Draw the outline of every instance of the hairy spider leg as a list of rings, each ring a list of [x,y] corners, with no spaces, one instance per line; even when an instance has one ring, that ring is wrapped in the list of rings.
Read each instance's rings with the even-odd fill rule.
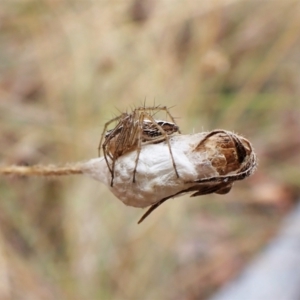
[[[113,129],[112,130],[106,138],[102,146],[103,152],[104,157],[108,168],[111,174],[112,177],[113,175],[113,169],[108,160],[108,156],[113,162],[114,160],[114,154],[110,153],[109,148],[109,144],[113,138],[117,136],[119,134],[120,128],[122,131],[122,122],[119,122],[115,128]]]
[[[159,105],[155,107],[145,107],[137,108],[134,110],[145,111],[154,111],[156,110],[161,111],[165,111],[167,115],[176,126],[177,124],[174,117],[171,114],[169,110],[166,106],[159,106]],[[178,129],[178,133],[181,133],[179,129],[179,126]]]
[[[143,141],[145,140],[147,145],[154,142],[166,141],[167,142],[173,165],[177,177],[179,177],[170,144],[168,135],[164,129],[154,119],[150,112],[157,111],[165,111],[169,117],[177,127],[177,131],[180,133],[179,129],[173,117],[166,106],[162,107],[158,106],[154,107],[146,107],[145,106],[133,109],[131,114],[127,113],[123,113],[106,123],[103,130],[98,148],[98,155],[100,156],[101,145],[104,138],[106,138],[102,146],[104,157],[109,170],[111,174],[111,186],[113,186],[115,167],[115,162],[118,157],[131,150],[137,145],[137,157],[135,161],[135,165],[133,177],[133,182],[135,182],[136,171]],[[162,137],[155,137],[144,134],[144,123],[147,118],[160,133]],[[107,129],[110,124],[117,121],[119,121],[115,128],[107,132]],[[115,147],[112,153],[111,151],[111,146]],[[108,157],[111,161],[111,164],[108,159]]]
[[[100,141],[98,147],[98,157],[100,157],[101,147],[103,139],[104,138],[107,131],[108,126],[112,123],[119,120],[123,117],[123,118],[127,115],[126,113],[122,113],[121,115],[116,117],[105,123],[104,128],[101,135]]]
[[[126,149],[124,149],[124,143],[126,146],[126,142],[128,144],[128,140],[131,136],[132,120],[132,115],[128,115],[126,118],[121,120],[120,123],[120,131],[118,134],[116,139],[114,152],[112,157],[111,172],[111,188],[113,185],[115,169],[115,163],[118,157],[120,157],[127,150],[131,148],[132,147],[128,145]]]
[[[177,177],[178,178],[180,177],[177,170],[175,161],[173,155],[169,139],[169,137],[165,132],[161,126],[154,120],[152,116],[148,115],[147,117],[156,125],[158,129],[161,133],[163,137],[162,140],[165,140],[168,146],[169,151],[171,158],[174,170]]]
[[[144,118],[145,116],[149,117],[143,112],[141,112],[139,117],[137,126],[138,132],[138,137],[137,150],[137,154],[135,162],[135,167],[133,173],[133,183],[135,183],[135,179],[137,167],[141,150],[142,138],[143,132]]]

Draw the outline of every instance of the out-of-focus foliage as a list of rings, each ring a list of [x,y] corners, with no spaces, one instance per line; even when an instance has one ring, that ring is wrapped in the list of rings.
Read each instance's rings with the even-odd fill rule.
[[[259,157],[259,169],[251,179],[236,184],[227,196],[210,195],[191,199],[185,197],[168,201],[140,226],[135,225],[143,211],[125,206],[111,195],[104,186],[85,178],[52,179],[28,178],[0,178],[0,299],[204,299],[222,284],[234,276],[275,231],[279,220],[292,207],[300,186],[299,156],[300,144],[300,3],[295,0],[227,0],[221,1],[83,0],[1,0],[0,6],[0,164],[62,163],[88,159],[97,155],[97,148],[103,124],[115,114],[143,103],[173,106],[172,111],[184,133],[221,128],[232,130],[244,135],[252,141]]]

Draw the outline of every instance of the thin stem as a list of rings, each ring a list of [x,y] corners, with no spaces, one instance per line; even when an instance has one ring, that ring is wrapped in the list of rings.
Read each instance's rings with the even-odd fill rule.
[[[50,165],[45,165],[23,166],[17,166],[15,165],[0,167],[0,175],[6,175],[29,176],[59,176],[64,175],[81,174],[83,173],[81,164],[71,164],[62,166]]]

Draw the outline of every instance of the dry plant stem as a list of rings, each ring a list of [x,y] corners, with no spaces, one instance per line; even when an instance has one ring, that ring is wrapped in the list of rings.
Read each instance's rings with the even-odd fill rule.
[[[126,205],[143,208],[151,206],[141,219],[140,223],[154,210],[167,200],[188,193],[193,197],[213,193],[224,194],[230,191],[235,181],[241,180],[251,175],[256,168],[256,156],[249,141],[231,132],[223,130],[216,130],[209,132],[205,132],[188,135],[173,135],[168,138],[180,177],[174,176],[174,167],[170,158],[169,148],[167,140],[157,144],[149,143],[144,143],[141,148],[136,175],[136,183],[131,180],[136,166],[136,151],[131,151],[120,156],[115,162],[115,178],[114,185],[110,186],[111,175],[104,158],[93,159],[85,163],[82,168],[84,173],[106,184],[114,195]]]
[[[0,175],[4,175],[25,176],[57,176],[77,174],[82,174],[83,172],[81,168],[81,164],[70,164],[63,166],[49,165],[45,165],[23,166],[18,166],[14,165],[10,166],[0,167]]]
[[[116,159],[114,168],[115,176],[114,186],[111,186],[111,172],[104,157],[92,159],[88,161],[65,165],[60,167],[54,165],[44,166],[40,165],[28,167],[24,166],[16,166],[0,167],[0,175],[39,176],[53,176],[77,174],[85,174],[105,184],[117,198],[127,205],[141,208],[150,207],[142,217],[139,222],[143,221],[149,214],[167,200],[188,193],[193,197],[213,193],[224,194],[230,191],[235,181],[242,180],[252,174],[256,168],[256,156],[249,141],[231,132],[223,130],[213,130],[215,131],[186,135],[174,135],[160,143],[145,143],[141,146],[138,167],[136,163],[137,150],[131,151],[124,154]],[[169,151],[172,146],[172,151],[180,177],[174,176],[174,168]],[[131,179],[136,168],[136,183]]]

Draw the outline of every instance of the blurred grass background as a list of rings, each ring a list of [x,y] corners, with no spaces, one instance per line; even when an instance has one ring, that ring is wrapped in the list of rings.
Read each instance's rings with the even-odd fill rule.
[[[295,0],[217,0],[213,1],[91,0],[0,0],[0,161],[2,165],[12,164],[61,163],[85,160],[97,156],[97,148],[104,123],[119,112],[143,103],[175,106],[171,111],[184,133],[221,128],[238,132],[251,140],[258,154],[259,168],[253,177],[237,184],[227,196],[211,195],[191,199],[187,196],[168,201],[140,226],[135,224],[144,211],[125,206],[102,185],[87,178],[73,177],[63,179],[19,178],[0,178],[0,299],[205,299],[224,283],[232,278],[275,233],[282,218],[293,206],[299,192],[300,182],[299,158],[300,142],[300,3]]]

